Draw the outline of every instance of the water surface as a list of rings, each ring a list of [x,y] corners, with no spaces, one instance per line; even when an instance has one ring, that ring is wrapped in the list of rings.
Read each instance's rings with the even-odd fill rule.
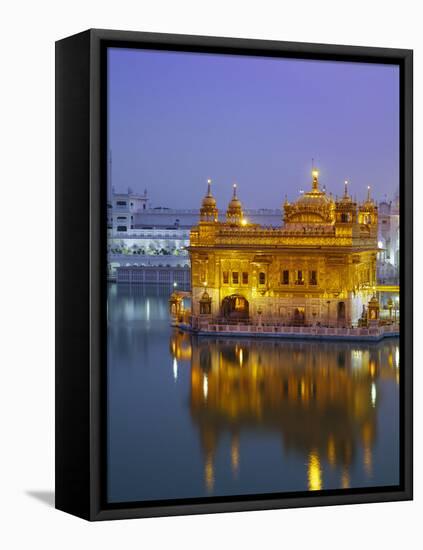
[[[168,288],[110,285],[109,290],[108,313],[108,498],[111,503],[149,500],[395,485],[399,483],[399,340],[391,338],[378,343],[317,342],[238,338],[196,337],[171,328],[168,316]]]

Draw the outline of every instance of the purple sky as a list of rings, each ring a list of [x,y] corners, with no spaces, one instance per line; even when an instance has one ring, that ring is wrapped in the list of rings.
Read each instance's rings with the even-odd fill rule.
[[[397,66],[385,65],[153,51],[109,48],[109,148],[112,152],[112,182],[117,192],[130,186],[138,192],[147,188],[153,206],[196,208],[205,194],[207,177],[213,179],[213,190],[220,209],[224,210],[231,195],[232,182],[238,182],[239,195],[245,208],[279,208],[285,195],[294,200],[300,189],[310,189],[312,156],[320,172],[320,183],[335,194],[343,194],[343,180],[349,179],[351,194],[363,199],[368,184],[378,200],[397,192],[399,177],[399,70]]]

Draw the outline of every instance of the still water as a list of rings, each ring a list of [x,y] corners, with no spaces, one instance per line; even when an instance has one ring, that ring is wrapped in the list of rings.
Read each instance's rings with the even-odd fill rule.
[[[149,500],[395,485],[399,482],[399,339],[388,339],[378,343],[316,342],[235,338],[196,337],[169,327],[168,302],[169,289],[110,285],[109,290],[108,317],[108,497],[111,503]]]

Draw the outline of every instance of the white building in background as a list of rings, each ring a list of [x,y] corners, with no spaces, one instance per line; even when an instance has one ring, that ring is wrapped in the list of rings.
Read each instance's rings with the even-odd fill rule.
[[[379,282],[389,282],[396,283],[399,279],[400,257],[400,211],[399,196],[397,195],[392,202],[385,200],[379,203],[378,209],[379,213],[378,247],[383,251],[379,253],[377,273]]]
[[[151,207],[146,189],[143,194],[134,193],[129,187],[127,193],[117,193],[113,190],[109,191],[108,214],[108,275],[111,280],[116,279],[116,268],[162,267],[171,270],[190,267],[189,257],[186,248],[189,244],[189,236],[191,227],[197,223],[200,209],[174,209],[162,207]],[[269,226],[280,226],[282,213],[280,209],[259,209],[257,210],[246,210],[245,214],[251,222]],[[136,277],[143,277],[138,268]],[[126,269],[124,277],[129,277]]]
[[[135,217],[142,212],[147,210],[148,204],[147,190],[145,190],[143,194],[134,193],[132,189],[128,188],[127,193],[115,193],[113,189],[108,204],[108,228],[113,234],[117,232],[127,232],[134,228],[135,222]]]

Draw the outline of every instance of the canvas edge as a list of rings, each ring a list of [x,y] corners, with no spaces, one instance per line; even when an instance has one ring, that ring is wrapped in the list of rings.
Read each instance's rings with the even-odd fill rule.
[[[63,510],[92,521],[129,518],[260,510],[315,506],[337,505],[407,500],[412,498],[412,285],[405,287],[403,294],[407,325],[405,354],[405,379],[404,390],[407,397],[404,413],[404,480],[403,489],[391,492],[312,496],[275,499],[203,503],[137,507],[105,508],[102,487],[104,480],[101,457],[104,441],[104,404],[101,398],[104,380],[100,375],[102,336],[100,320],[104,285],[102,278],[102,262],[104,258],[101,252],[103,239],[100,206],[105,186],[101,186],[102,176],[101,166],[102,132],[100,126],[102,96],[100,72],[102,44],[111,42],[148,43],[153,47],[156,43],[177,47],[201,47],[221,49],[242,49],[246,55],[256,53],[263,54],[269,51],[294,53],[298,51],[305,55],[328,56],[342,60],[349,60],[361,58],[367,62],[375,62],[376,58],[386,61],[392,60],[401,64],[404,78],[403,146],[404,210],[407,214],[407,224],[402,216],[404,240],[403,244],[405,281],[412,280],[412,224],[410,216],[412,212],[412,50],[355,46],[345,46],[284,42],[263,40],[164,34],[92,29],[65,40],[89,33],[90,40],[89,53],[90,72],[89,125],[90,160],[89,169],[89,301],[89,406],[87,410],[89,429],[89,503],[87,512],[85,499],[83,514],[67,509]]]

